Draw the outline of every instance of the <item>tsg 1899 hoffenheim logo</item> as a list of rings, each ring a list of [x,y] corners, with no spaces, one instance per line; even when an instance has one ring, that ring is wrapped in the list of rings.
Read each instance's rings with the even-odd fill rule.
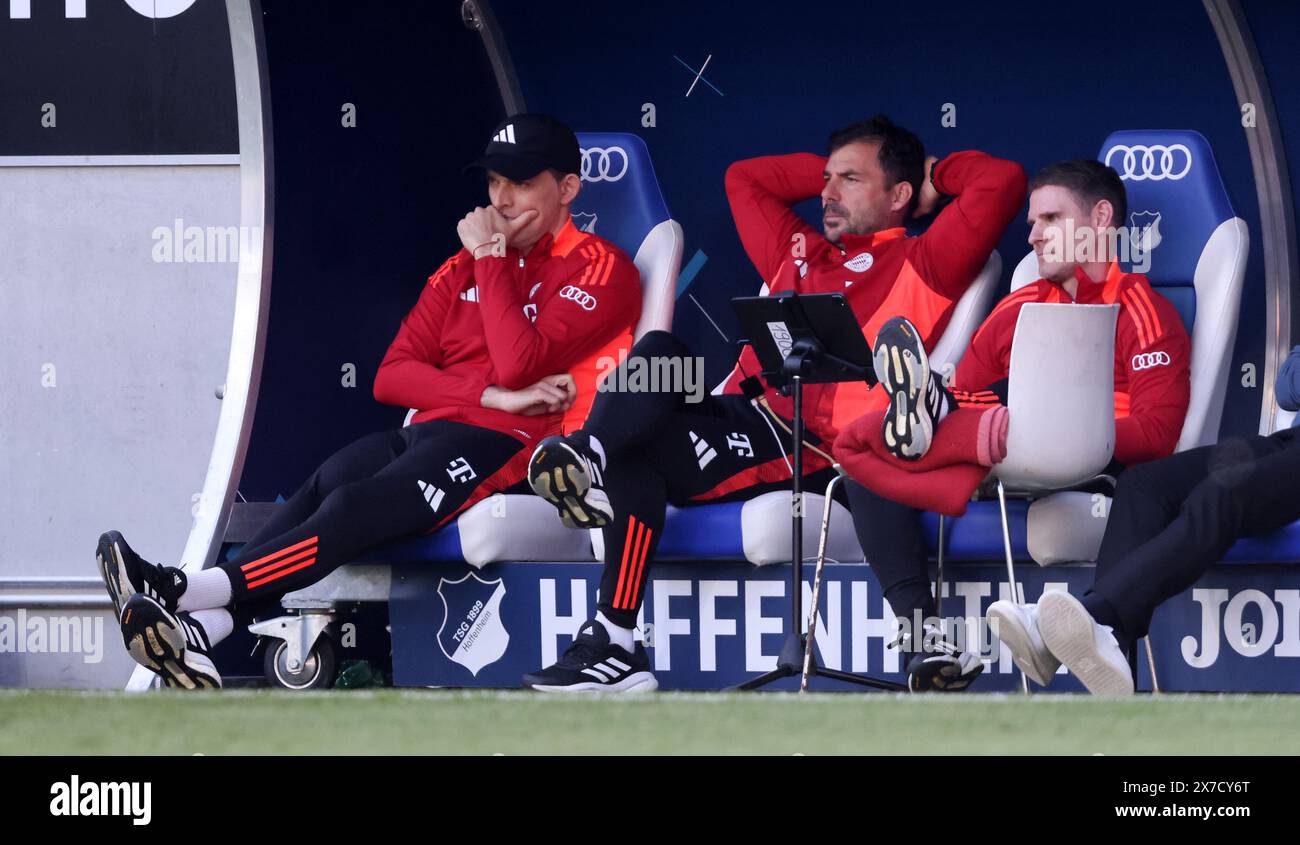
[[[1130,228],[1135,246],[1142,252],[1149,252],[1159,245],[1162,239],[1159,227],[1163,215],[1158,211],[1138,211],[1130,214]]]
[[[501,579],[486,581],[472,572],[457,580],[441,579],[437,590],[445,609],[444,619],[437,635],[438,645],[448,659],[466,667],[475,677],[482,668],[502,658],[509,641],[509,635],[501,620],[500,606],[506,590]]]

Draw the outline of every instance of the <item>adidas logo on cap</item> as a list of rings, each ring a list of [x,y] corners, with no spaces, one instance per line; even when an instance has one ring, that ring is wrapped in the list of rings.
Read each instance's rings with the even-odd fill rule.
[[[504,129],[497,133],[493,138],[493,142],[515,144],[514,124],[508,124]]]

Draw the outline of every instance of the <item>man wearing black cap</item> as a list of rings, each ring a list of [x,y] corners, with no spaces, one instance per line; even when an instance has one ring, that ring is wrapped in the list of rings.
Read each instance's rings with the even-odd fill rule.
[[[233,631],[235,616],[253,616],[288,593],[314,583],[367,549],[395,539],[431,533],[492,493],[524,487],[529,451],[544,437],[578,425],[595,392],[596,359],[628,349],[641,306],[639,275],[629,258],[611,243],[575,228],[568,211],[580,188],[580,151],[570,128],[545,115],[518,114],[500,124],[475,167],[486,172],[490,205],[472,210],[456,226],[463,247],[430,277],[413,309],[408,313],[377,372],[373,393],[380,402],[416,409],[408,427],[366,435],[328,458],[232,559],[199,573],[153,564],[134,553],[117,531],[104,533],[97,548],[97,563],[116,608],[127,648],[135,659],[161,676],[167,685],[193,689],[221,685],[210,655],[212,646]]]

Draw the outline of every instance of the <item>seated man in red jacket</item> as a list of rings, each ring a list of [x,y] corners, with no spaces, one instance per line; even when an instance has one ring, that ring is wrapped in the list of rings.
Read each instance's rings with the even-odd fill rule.
[[[869,339],[892,314],[908,314],[932,345],[1023,200],[1025,177],[1018,164],[971,151],[928,160],[918,138],[881,116],[840,129],[831,136],[829,158],[804,152],[737,162],[727,170],[725,186],[740,237],[768,292],[844,293]],[[631,670],[635,627],[668,506],[745,499],[765,492],[791,489],[791,399],[761,381],[758,359],[747,348],[721,395],[690,395],[681,389],[635,390],[636,373],[691,361],[690,349],[668,332],[649,332],[639,341],[621,368],[602,386],[587,424],[567,437],[545,440],[534,453],[529,472],[534,491],[556,505],[566,525],[603,529],[605,558],[595,618],[583,624],[574,643],[555,665],[524,677],[525,686],[546,691],[653,689],[654,680]],[[810,386],[804,393],[804,411],[811,438],[802,465],[809,476],[830,471],[827,450],[841,419],[854,419],[873,398],[860,384]],[[806,223],[791,206],[821,196],[822,231]],[[923,236],[905,237],[905,222],[942,208]]]
[[[641,305],[639,273],[615,245],[575,228],[569,209],[580,189],[580,151],[571,129],[546,115],[517,114],[500,124],[475,166],[486,171],[489,206],[472,210],[456,227],[463,248],[431,276],[399,330],[376,374],[373,394],[380,402],[417,409],[410,426],[365,436],[328,458],[231,560],[197,573],[150,563],[132,551],[118,531],[103,534],[96,552],[102,575],[119,614],[124,641],[135,660],[162,676],[167,685],[193,689],[221,685],[209,650],[232,631],[235,619],[319,580],[370,547],[399,538],[431,533],[492,493],[523,486],[529,452],[543,437],[560,431],[563,412],[589,405],[595,387],[593,358],[628,348]]]
[[[876,374],[891,400],[887,410],[866,415],[844,430],[835,445],[836,456],[857,483],[847,487],[858,538],[905,633],[898,644],[911,654],[907,674],[912,690],[963,690],[984,668],[978,650],[952,642],[941,632],[929,581],[920,518],[921,507],[957,516],[991,466],[1005,458],[1008,412],[1005,406],[1012,342],[1021,307],[1028,303],[1120,304],[1114,354],[1116,441],[1113,470],[1169,455],[1176,446],[1189,400],[1190,341],[1175,308],[1140,275],[1122,272],[1112,253],[1116,228],[1127,218],[1124,185],[1114,170],[1093,160],[1060,162],[1042,169],[1030,183],[1029,242],[1038,257],[1041,278],[1004,298],[976,332],[957,369],[950,389],[932,372],[918,331],[903,317],[892,319],[882,328],[873,351]],[[1022,664],[1030,678],[1045,684],[1051,679]],[[1092,239],[1084,249],[1079,234]]]

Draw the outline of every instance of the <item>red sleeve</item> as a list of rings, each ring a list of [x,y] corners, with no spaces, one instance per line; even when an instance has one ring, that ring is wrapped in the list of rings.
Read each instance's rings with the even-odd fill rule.
[[[808,239],[821,239],[821,234],[792,210],[794,204],[816,197],[823,190],[826,159],[808,152],[787,155],[760,157],[732,163],[725,174],[725,188],[735,224],[746,253],[764,281],[770,281],[782,263],[790,257],[794,235],[801,233]]]
[[[467,251],[463,250],[446,262],[429,279],[415,305],[404,319],[376,374],[373,393],[378,402],[423,410],[448,405],[478,406],[486,385],[481,378],[463,376],[447,372],[440,368],[443,361],[441,342],[442,331],[452,298],[450,279],[459,263],[470,259]]]
[[[1190,342],[1176,309],[1145,282],[1139,282],[1121,291],[1122,312],[1117,323],[1117,347],[1124,359],[1119,364],[1127,370],[1129,393],[1128,416],[1117,417],[1115,458],[1126,466],[1171,455],[1180,437],[1190,398]]]
[[[925,233],[918,237],[912,260],[923,279],[937,292],[954,299],[960,297],[983,266],[1005,230],[1024,203],[1027,181],[1023,168],[1015,162],[996,158],[977,151],[966,151],[951,154],[934,165],[932,175],[933,186],[942,194],[956,197],[937,216]]]
[[[592,238],[591,259],[576,265],[569,279],[546,285],[552,293],[544,300],[538,300],[535,323],[525,315],[518,254],[510,249],[505,257],[485,256],[474,261],[474,273],[478,286],[487,345],[501,387],[512,390],[522,389],[549,375],[564,372],[601,348],[636,321],[640,313],[641,297],[639,273],[625,254],[608,244]],[[565,297],[560,294],[573,287],[586,296]]]
[[[977,330],[958,364],[951,387],[965,391],[978,391],[1008,377],[1011,349],[1020,309],[1025,302],[1037,301],[1034,292],[1022,289],[1003,299],[993,310]]]

